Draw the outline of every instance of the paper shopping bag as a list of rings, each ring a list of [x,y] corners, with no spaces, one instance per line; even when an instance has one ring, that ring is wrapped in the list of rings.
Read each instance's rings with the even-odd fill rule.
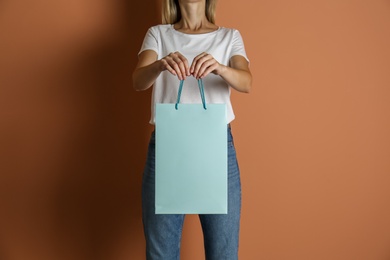
[[[156,214],[227,214],[227,135],[226,104],[206,104],[202,80],[198,80],[199,88],[202,99],[202,104],[179,104],[181,92],[183,87],[183,81],[180,82],[179,92],[176,104],[156,104],[156,119],[155,123],[156,139],[156,177],[155,210]]]

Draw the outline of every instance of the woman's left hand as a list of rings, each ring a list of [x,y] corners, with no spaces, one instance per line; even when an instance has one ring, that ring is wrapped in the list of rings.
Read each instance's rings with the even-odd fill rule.
[[[209,74],[210,73],[217,74],[215,75],[220,75],[220,74],[224,67],[224,65],[220,64],[213,56],[207,53],[204,52],[195,57],[190,68],[190,73],[197,79],[203,78]]]

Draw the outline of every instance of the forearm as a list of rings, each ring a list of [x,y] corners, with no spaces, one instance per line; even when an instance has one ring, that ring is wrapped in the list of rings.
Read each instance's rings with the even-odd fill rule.
[[[249,93],[252,83],[252,76],[250,72],[245,70],[236,69],[231,67],[222,65],[222,68],[220,73],[219,74],[231,87],[240,92]]]
[[[162,67],[160,59],[146,66],[138,68],[133,72],[133,86],[135,90],[140,91],[145,90],[149,88],[153,85],[155,81],[162,71]]]

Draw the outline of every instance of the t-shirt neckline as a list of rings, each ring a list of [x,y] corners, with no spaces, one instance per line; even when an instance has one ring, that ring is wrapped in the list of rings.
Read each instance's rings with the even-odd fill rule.
[[[220,25],[216,30],[209,32],[196,34],[192,34],[184,33],[179,31],[174,28],[174,24],[171,24],[170,27],[174,32],[179,34],[191,36],[203,36],[212,34],[216,33],[221,30],[222,27]]]

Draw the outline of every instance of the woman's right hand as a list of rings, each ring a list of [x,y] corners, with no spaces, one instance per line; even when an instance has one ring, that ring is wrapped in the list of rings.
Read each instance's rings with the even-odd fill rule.
[[[181,53],[177,51],[173,53],[173,52],[161,59],[160,61],[162,65],[162,71],[168,70],[172,75],[177,76],[180,80],[184,80],[186,77],[191,75],[190,72],[188,61]]]

